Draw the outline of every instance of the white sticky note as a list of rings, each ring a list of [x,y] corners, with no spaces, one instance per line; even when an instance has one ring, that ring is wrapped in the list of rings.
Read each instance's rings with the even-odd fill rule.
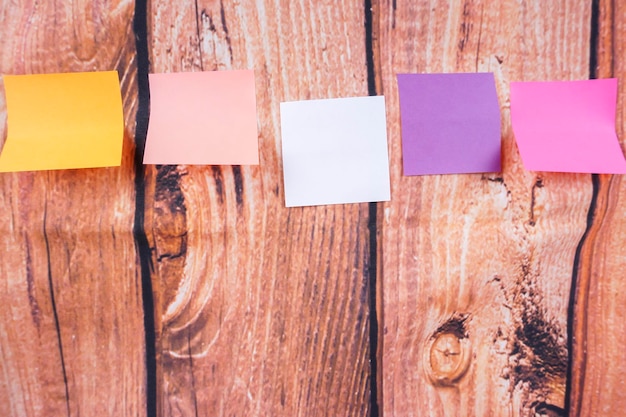
[[[386,127],[385,105],[384,96],[315,100],[280,103],[282,144],[284,173],[285,197],[287,207],[383,201],[390,200],[390,185]]]

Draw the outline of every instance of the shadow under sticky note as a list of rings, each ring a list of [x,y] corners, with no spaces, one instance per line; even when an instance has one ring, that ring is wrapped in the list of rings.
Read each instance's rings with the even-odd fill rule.
[[[30,171],[119,166],[121,162],[124,128],[123,110],[118,75],[116,71],[29,75],[8,75],[3,77],[6,91],[8,132],[6,142],[0,156],[0,172]]]
[[[595,80],[544,82],[512,82],[510,87],[511,115],[512,126],[525,169],[535,171],[626,174],[626,162],[618,141],[615,129],[617,90],[617,79],[601,79]]]
[[[151,101],[151,109],[144,158],[144,164],[246,165],[255,165],[259,163],[254,73],[251,69],[226,71],[190,72],[155,74],[149,74]]]
[[[498,172],[501,168],[501,151],[500,112],[493,73],[461,73],[457,74],[397,74],[401,117],[403,164],[404,175],[452,174],[490,172]]]
[[[384,96],[286,102],[280,103],[281,129],[286,207],[385,201],[390,200],[390,183],[386,128],[385,103]]]

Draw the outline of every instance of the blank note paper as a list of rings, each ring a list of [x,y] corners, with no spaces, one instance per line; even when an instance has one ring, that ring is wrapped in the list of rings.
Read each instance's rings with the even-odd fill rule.
[[[150,74],[151,110],[144,157],[144,164],[246,165],[254,165],[259,163],[254,71],[250,70]]]
[[[397,74],[399,92],[402,136],[403,175],[452,174],[500,171],[501,149],[500,114],[493,73],[461,73],[459,74]]]
[[[525,168],[534,171],[570,172],[589,173],[626,173],[626,163],[615,132],[615,126],[617,91],[617,79],[603,79],[599,80],[542,82],[513,82],[510,87],[511,117],[514,133]]]
[[[286,207],[381,201],[390,200],[390,185],[384,96],[317,100],[280,103],[280,108]]]
[[[120,166],[124,128],[122,102],[117,71],[100,72],[4,76],[7,105],[7,139],[0,158],[0,172],[45,170]]]

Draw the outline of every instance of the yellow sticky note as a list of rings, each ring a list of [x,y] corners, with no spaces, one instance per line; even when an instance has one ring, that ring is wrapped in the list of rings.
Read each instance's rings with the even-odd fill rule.
[[[97,72],[4,76],[7,106],[7,139],[0,157],[0,172],[29,171],[117,166],[121,165],[124,125],[121,95],[118,75],[116,71]]]

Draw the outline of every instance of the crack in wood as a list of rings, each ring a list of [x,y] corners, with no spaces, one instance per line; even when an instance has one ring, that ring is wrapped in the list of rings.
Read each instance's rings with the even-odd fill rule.
[[[574,261],[568,311],[568,347],[569,355],[566,394],[566,408],[568,415],[578,416],[582,402],[582,394],[585,381],[587,353],[585,347],[574,342],[586,339],[588,332],[587,314],[589,307],[589,293],[591,282],[591,259],[593,255],[593,248],[608,208],[608,197],[610,193],[611,176],[601,178],[597,173],[592,175],[593,192],[587,216],[587,227],[577,247]]]
[[[470,10],[470,5],[466,2],[463,6],[463,10],[462,14],[463,18],[460,28],[460,33],[461,35],[458,44],[458,54],[460,55],[461,52],[463,52],[465,46],[469,40],[470,33],[473,26],[471,22],[470,16],[471,16]]]
[[[212,43],[212,50],[213,54],[212,59],[206,58],[207,62],[214,62],[213,71],[224,67],[228,68],[232,67],[233,61],[233,53],[231,40],[226,20],[226,16],[224,6],[222,1],[220,1],[219,20],[219,27],[217,26],[212,13],[206,9],[198,10],[196,4],[196,21],[198,21],[198,31],[197,33],[202,64],[205,65],[205,59],[203,53],[207,53],[211,52],[210,44],[205,44],[205,40],[209,38]],[[221,59],[223,54],[228,55],[228,61]],[[208,50],[204,50],[203,45]],[[205,30],[208,30],[208,34]]]
[[[191,348],[191,339],[190,330],[188,330],[187,335],[188,359],[190,378],[191,376],[191,391],[193,402],[194,409],[194,413],[195,417],[198,417],[198,405],[196,389],[196,383],[195,379],[194,370],[193,356]]]
[[[59,356],[65,391],[65,400],[67,413],[67,417],[71,417],[70,398],[67,373],[63,348],[61,329],[54,291],[54,281],[52,275],[52,271],[50,245],[47,230],[47,198],[44,205],[43,220],[43,229],[42,231],[45,244],[47,261],[48,279],[49,293],[57,337]]]
[[[237,208],[240,213],[243,209],[244,193],[243,181],[243,177],[241,169],[241,166],[237,165],[233,165],[232,168],[235,189],[235,193],[237,206]]]
[[[38,329],[40,328],[40,321],[41,311],[34,293],[35,288],[34,277],[32,268],[31,245],[27,233],[23,232],[23,236],[25,244],[26,258],[26,268],[27,290],[30,309],[32,319]]]
[[[484,17],[484,7],[485,6],[481,5],[481,9],[479,27],[477,45],[476,49],[475,70],[477,73],[479,70],[479,65],[480,51],[482,35],[482,29]]]
[[[224,186],[223,182],[224,182],[222,170],[220,166],[214,165],[211,168],[212,173],[215,185],[215,190],[217,194],[220,205],[224,204]]]
[[[135,144],[134,160],[135,212],[133,230],[141,277],[141,282],[145,352],[146,386],[145,399],[146,417],[156,417],[160,408],[160,395],[158,385],[161,377],[158,373],[157,356],[156,352],[157,344],[155,313],[155,306],[152,282],[153,269],[152,256],[145,229],[146,183],[143,159],[146,140],[150,107],[150,96],[148,75],[150,68],[148,45],[148,0],[135,0],[134,14],[132,28],[135,42],[137,73],[137,95],[134,138]]]
[[[535,213],[536,193],[538,188],[543,188],[544,184],[543,185],[543,180],[541,177],[537,177],[533,186],[531,190],[531,199],[529,213],[529,219],[528,223],[531,227],[536,225]]]
[[[204,15],[204,9],[202,12],[202,16],[198,13],[198,1],[194,0],[195,13],[196,17],[195,21],[196,25],[196,34],[198,42],[198,46],[199,60],[200,69],[204,72],[204,61],[203,54],[202,41],[200,25],[201,17]]]
[[[231,64],[232,66],[233,58],[233,54],[230,36],[228,30],[226,22],[223,0],[220,0],[220,18],[223,31],[224,31],[225,37],[226,42],[228,46],[229,54]]]

